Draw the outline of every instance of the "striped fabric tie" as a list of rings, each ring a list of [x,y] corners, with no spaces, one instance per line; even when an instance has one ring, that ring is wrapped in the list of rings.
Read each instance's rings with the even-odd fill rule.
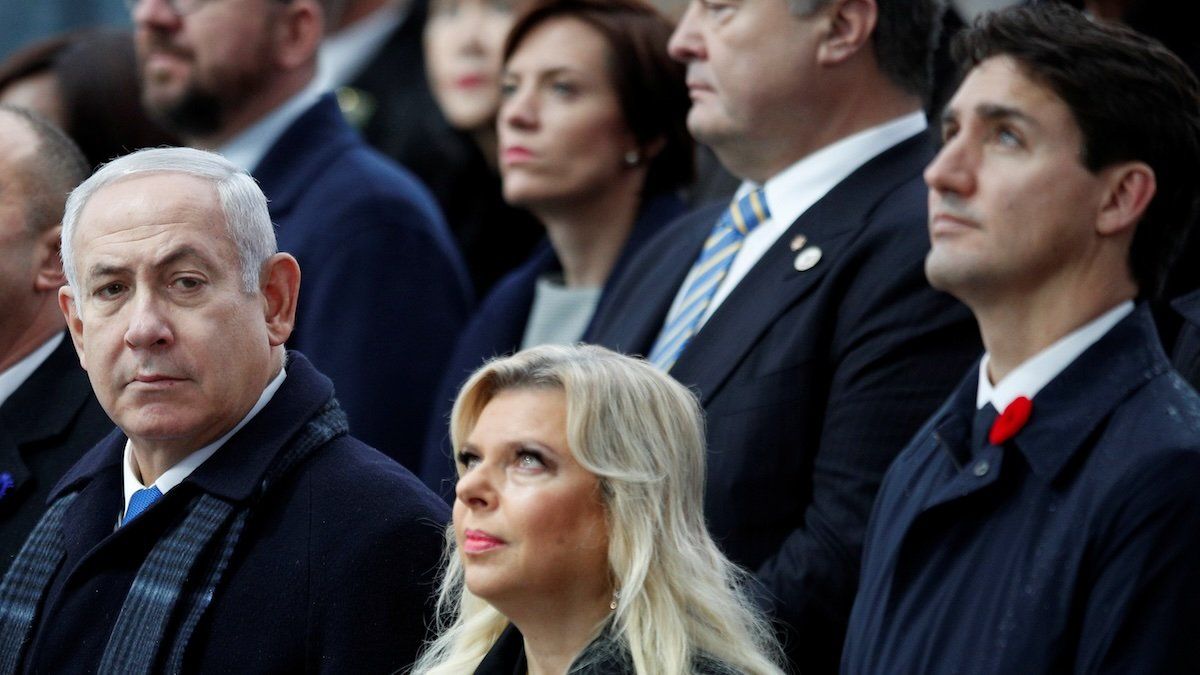
[[[647,359],[664,372],[669,371],[701,324],[701,320],[749,232],[771,216],[761,187],[734,201],[718,221],[688,275],[677,311],[668,317]]]

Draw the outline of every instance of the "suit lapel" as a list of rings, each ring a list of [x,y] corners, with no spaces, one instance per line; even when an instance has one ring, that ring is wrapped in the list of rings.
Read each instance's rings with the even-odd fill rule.
[[[837,265],[879,200],[919,173],[933,152],[923,132],[902,142],[871,160],[839,184],[798,218],[751,269],[722,303],[684,350],[672,370],[672,376],[699,389],[702,405],[708,404],[731,374],[742,362],[780,315],[804,297]],[[797,254],[791,250],[791,241],[800,234],[806,237],[808,247],[820,247],[821,256],[817,264],[800,272],[793,264]]]
[[[689,271],[713,225],[725,206],[705,207],[688,217],[687,224],[681,226],[678,244],[667,247],[657,260],[651,261],[639,256],[641,262],[653,265],[653,273],[642,275],[623,297],[614,301],[624,312],[620,317],[611,317],[607,324],[620,326],[620,339],[612,340],[612,347],[626,353],[647,355],[656,339],[675,296]],[[601,340],[606,345],[611,341]]]
[[[79,366],[72,341],[66,336],[61,343],[0,408],[0,484],[0,505],[14,501],[14,496],[32,475],[20,450],[22,446],[59,435],[66,429],[87,401],[91,391],[86,374]],[[9,476],[7,481],[1,476],[6,472]],[[30,410],[38,410],[37,414],[30,414]]]

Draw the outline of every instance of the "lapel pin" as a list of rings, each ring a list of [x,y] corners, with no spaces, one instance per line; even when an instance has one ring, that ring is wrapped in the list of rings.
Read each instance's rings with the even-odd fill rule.
[[[790,243],[790,251],[796,252],[803,248],[807,241],[806,235],[799,234],[794,237]]]
[[[807,271],[813,268],[820,260],[822,256],[822,252],[820,248],[816,246],[810,246],[799,252],[795,258],[794,262],[794,266],[797,271]]]
[[[8,472],[0,473],[0,499],[3,499],[6,494],[14,487],[15,483],[12,475]]]

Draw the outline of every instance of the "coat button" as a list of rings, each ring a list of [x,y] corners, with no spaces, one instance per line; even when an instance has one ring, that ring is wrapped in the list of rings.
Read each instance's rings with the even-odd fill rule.
[[[978,477],[984,477],[988,472],[990,467],[988,462],[985,460],[981,460],[974,466],[973,471],[974,475]]]

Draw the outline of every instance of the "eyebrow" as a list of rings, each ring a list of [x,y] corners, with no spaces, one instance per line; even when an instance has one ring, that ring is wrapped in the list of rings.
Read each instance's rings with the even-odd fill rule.
[[[983,103],[975,107],[975,113],[981,118],[988,121],[993,121],[1016,119],[1032,126],[1040,126],[1037,120],[1018,108],[999,104]],[[941,114],[941,121],[943,125],[957,121],[958,117],[957,112],[948,107]]]
[[[190,245],[183,245],[173,250],[151,264],[154,268],[159,268],[167,266],[186,258],[193,258],[210,268],[209,259],[201,251]],[[92,278],[133,273],[132,269],[126,266],[98,263],[89,268],[87,278]]]
[[[566,65],[562,66],[557,66],[544,70],[535,71],[530,75],[539,79],[546,79],[565,74],[583,75],[585,73],[581,70],[572,66]],[[507,68],[502,72],[502,77],[516,77],[518,74]]]

